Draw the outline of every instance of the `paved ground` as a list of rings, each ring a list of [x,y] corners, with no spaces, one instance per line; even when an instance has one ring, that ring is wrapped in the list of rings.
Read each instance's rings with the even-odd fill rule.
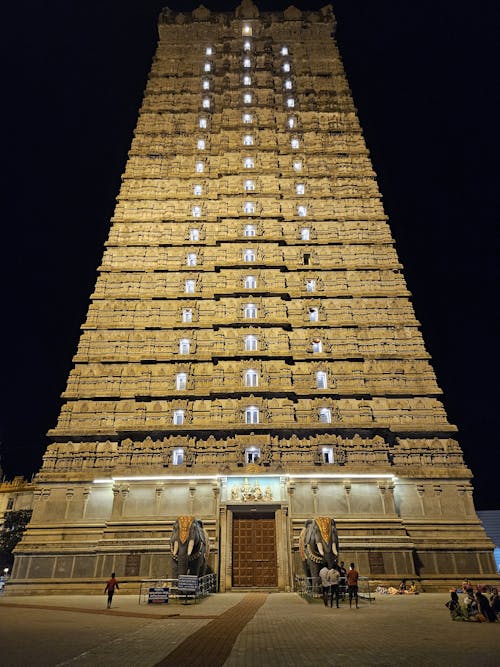
[[[405,666],[440,665],[494,667],[500,666],[500,624],[452,623],[444,604],[448,596],[441,594],[424,594],[417,596],[377,597],[372,604],[365,603],[357,610],[344,605],[339,609],[325,608],[320,602],[308,603],[292,593],[258,594],[230,593],[216,595],[195,605],[172,604],[159,606],[138,605],[137,597],[118,593],[109,612],[105,608],[105,596],[0,597],[0,662],[3,667],[47,666],[166,667],[170,665],[193,667],[198,664],[210,667],[300,666],[331,665]]]

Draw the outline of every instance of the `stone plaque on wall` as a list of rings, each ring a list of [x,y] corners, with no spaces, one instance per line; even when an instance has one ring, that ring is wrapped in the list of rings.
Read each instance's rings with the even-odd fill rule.
[[[368,557],[370,569],[371,574],[385,574],[385,569],[382,552],[378,552],[368,551]]]
[[[139,576],[140,568],[140,561],[141,557],[140,554],[129,554],[126,556],[125,567],[125,576]]]

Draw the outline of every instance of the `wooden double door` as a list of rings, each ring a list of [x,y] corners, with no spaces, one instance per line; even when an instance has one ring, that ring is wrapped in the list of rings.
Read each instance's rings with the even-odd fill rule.
[[[276,527],[274,515],[250,517],[246,516],[234,516],[233,521],[232,568],[232,587],[277,587],[277,579]]]

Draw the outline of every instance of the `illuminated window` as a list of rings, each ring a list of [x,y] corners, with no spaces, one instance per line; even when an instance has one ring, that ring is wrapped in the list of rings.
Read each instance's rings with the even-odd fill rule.
[[[253,276],[246,276],[245,278],[244,285],[246,289],[252,289],[256,288],[257,282],[256,283],[256,278]]]
[[[205,90],[209,90],[210,88],[210,83],[208,80],[204,79],[202,82],[202,89]]]
[[[283,71],[286,72],[290,72],[290,64],[287,62],[286,61],[283,65]]]
[[[246,92],[243,96],[243,100],[245,104],[249,104],[252,102],[252,98],[251,94],[247,93]]]
[[[212,55],[213,53],[212,47],[207,47],[206,50],[206,55]]]
[[[305,192],[305,185],[301,183],[300,184],[296,184],[296,194],[299,195],[303,195]]]
[[[195,253],[188,253],[186,260],[187,266],[196,266],[197,262],[197,257]]]
[[[249,179],[244,181],[244,187],[245,191],[254,191],[255,189],[255,181]]]
[[[247,113],[244,113],[242,119],[244,124],[251,124],[253,120],[253,118],[251,114]]]
[[[247,75],[243,77],[243,85],[249,86],[250,84],[251,86],[251,77]]]
[[[280,52],[282,56],[288,55],[288,48],[285,46],[283,46]]]
[[[245,461],[247,464],[259,462],[258,461],[260,458],[260,449],[256,447],[250,447],[245,449]],[[249,423],[259,423],[257,422],[246,422]]]
[[[243,50],[246,51],[250,51],[251,49],[251,44],[248,40],[244,42],[243,46]]]
[[[313,353],[321,353],[322,351],[322,344],[321,340],[317,339],[314,339],[312,342],[312,349]]]
[[[207,119],[203,117],[199,119],[199,127],[203,129],[207,128]]]
[[[296,138],[292,138],[291,141],[291,145],[292,149],[298,149],[299,147],[299,140]]]
[[[202,162],[197,162],[195,166],[195,169],[197,173],[202,173],[204,170],[204,163]]]
[[[175,410],[173,414],[173,421],[174,425],[180,425],[184,424],[184,410]],[[182,457],[181,455],[180,461],[180,463],[178,459],[177,465],[178,465],[183,462],[182,461]]]
[[[191,241],[199,241],[199,229],[195,228],[191,228],[189,233],[189,237]]]
[[[254,202],[245,202],[244,205],[244,212],[247,214],[251,214],[255,213],[255,206]]]
[[[205,140],[203,139],[199,139],[197,142],[197,148],[200,150],[204,150],[205,148]]]
[[[257,317],[257,308],[255,304],[249,303],[251,304],[246,304],[244,310],[244,317],[247,319],[253,319]]]
[[[321,451],[322,460],[324,464],[331,464],[334,462],[333,453],[333,448],[331,447],[323,447]]]
[[[286,90],[291,90],[292,88],[292,81],[290,79],[286,79],[284,83],[284,86]]]
[[[246,68],[250,68],[251,66],[251,62],[250,58],[244,58],[243,63],[243,67]]]
[[[249,224],[244,226],[244,236],[247,237],[255,237],[256,235],[256,229],[254,225]]]
[[[192,322],[192,309],[188,309],[186,308],[182,310],[182,322]]]
[[[244,167],[247,168],[254,168],[254,162],[253,158],[248,157],[244,159]]]
[[[176,376],[176,389],[179,390],[185,390],[187,386],[187,374],[185,373],[178,373]]]
[[[203,98],[202,103],[202,107],[206,109],[209,109],[210,107],[210,99],[208,98]]]
[[[291,129],[295,127],[296,125],[296,119],[293,117],[289,117],[287,123],[289,128]]]
[[[323,371],[320,371],[316,372],[316,387],[319,389],[326,389],[327,387],[327,373]]]
[[[181,448],[177,448],[173,450],[172,458],[172,462],[174,466],[178,465],[182,465],[184,462],[184,450]],[[176,424],[183,424],[184,420],[184,416],[182,413],[182,421],[178,422],[173,421]],[[182,412],[183,414],[183,411],[175,411],[178,412]]]
[[[192,209],[192,216],[195,217],[201,217],[201,214],[202,210],[200,206],[193,206]]]
[[[331,423],[331,410],[328,408],[321,408],[319,412],[319,418],[320,422],[325,423]]]
[[[205,63],[204,66],[204,71],[206,72],[210,72],[211,70],[211,64],[209,63]]]
[[[189,354],[190,352],[190,340],[188,339],[181,339],[179,343],[179,353],[182,354]]]
[[[290,109],[291,108],[295,107],[295,100],[292,98],[288,98],[287,101],[287,105]]]
[[[306,240],[306,241],[310,240],[310,229],[308,228],[302,228],[300,234],[301,232],[301,240]]]
[[[252,335],[247,335],[249,336],[245,336],[245,351],[257,351],[258,347],[258,341],[257,337]]]
[[[243,258],[245,262],[254,262],[255,260],[255,254],[254,250],[250,249],[246,249],[243,254]]]
[[[198,184],[195,184],[193,188],[193,192],[195,196],[200,196],[202,193],[202,185]]]
[[[306,291],[309,292],[314,292],[316,288],[316,281],[313,279],[308,279],[310,280],[306,280]]]
[[[294,161],[293,163],[293,167],[295,171],[301,171],[303,166],[301,161]]]
[[[185,281],[185,293],[194,293],[195,291],[195,280],[189,279]]]
[[[244,383],[245,387],[257,387],[258,385],[258,374],[256,370],[252,369],[249,369],[245,371],[244,376]]]
[[[258,408],[254,406],[251,406],[245,409],[245,423],[250,424],[258,424],[259,422],[259,412]]]
[[[254,139],[252,135],[244,135],[243,139],[243,143],[245,146],[249,146],[254,144]]]
[[[308,309],[309,317],[309,321],[313,322],[317,322],[319,318],[319,311],[317,307],[312,307]]]
[[[307,214],[307,207],[303,206],[298,206],[297,208],[297,212],[300,217],[305,217]]]
[[[252,34],[252,27],[248,25],[244,25],[242,28],[242,35],[247,36],[251,36]]]

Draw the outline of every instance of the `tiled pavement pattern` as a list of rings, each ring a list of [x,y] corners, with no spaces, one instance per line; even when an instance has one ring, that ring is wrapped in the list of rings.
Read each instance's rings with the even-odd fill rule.
[[[208,664],[212,667],[222,667],[231,653],[234,644],[239,634],[247,624],[255,615],[259,608],[266,602],[267,594],[263,593],[247,594],[244,599],[232,608],[186,639],[169,655],[156,666],[159,667],[175,667],[179,665],[191,665],[191,667],[204,667]],[[193,655],[193,646],[196,646],[196,653]]]
[[[220,655],[217,644],[229,645],[236,638],[225,667],[341,665],[428,666],[441,665],[491,667],[500,665],[500,624],[472,624],[452,622],[444,605],[448,596],[443,594],[425,594],[417,596],[378,597],[371,605],[363,603],[358,611],[343,604],[339,610],[324,607],[321,602],[308,604],[295,595],[283,593],[268,595],[261,606],[249,604],[254,595],[230,593],[213,596],[197,605],[139,606],[136,596],[117,595],[113,601],[114,609],[102,615],[105,596],[64,596],[21,598],[0,598],[0,663],[2,667],[87,666],[103,665],[113,667],[172,665],[192,667],[197,664],[213,667],[223,663],[210,661],[212,656]],[[192,651],[175,657],[177,648],[189,637]],[[206,630],[209,641],[205,646],[197,633]],[[249,613],[245,620],[237,611],[242,608]],[[196,664],[190,655],[202,657]]]

